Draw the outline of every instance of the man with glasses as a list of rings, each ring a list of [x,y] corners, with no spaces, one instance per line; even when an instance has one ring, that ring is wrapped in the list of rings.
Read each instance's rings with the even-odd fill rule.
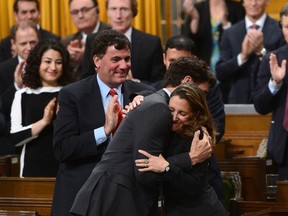
[[[137,0],[106,0],[106,4],[107,12],[109,19],[111,27],[116,30],[126,35],[129,40],[132,44],[131,57],[131,70],[129,74],[128,79],[140,82],[151,83],[158,81],[162,79],[165,72],[165,67],[163,63],[163,57],[162,59],[163,52],[161,43],[160,38],[143,32],[136,29],[132,27],[132,22],[134,17],[136,17],[138,11],[137,6]],[[85,77],[95,74],[95,68],[90,58],[90,49],[86,49],[85,51],[82,70]],[[90,47],[91,44],[96,34],[92,34],[92,35],[88,37],[86,43],[86,47]]]
[[[41,15],[40,7],[39,2],[38,0],[15,0],[13,7],[14,13],[14,18],[17,24],[21,21],[30,20],[34,22],[36,24],[40,34],[40,38],[43,39],[51,39],[60,40],[60,37],[53,34],[41,28],[38,23]],[[17,56],[16,55],[15,51],[13,51],[11,43],[11,35],[10,35],[1,40],[0,47],[0,62],[2,62],[15,56]]]
[[[82,61],[85,49],[85,45],[87,36],[93,33],[99,32],[104,29],[111,28],[108,24],[99,21],[99,9],[97,0],[69,0],[69,4],[70,12],[74,24],[78,30],[78,32],[74,34],[68,36],[62,39],[62,43],[67,49],[70,54],[70,57],[74,67],[74,72],[77,78],[81,78],[81,69],[80,65]]]

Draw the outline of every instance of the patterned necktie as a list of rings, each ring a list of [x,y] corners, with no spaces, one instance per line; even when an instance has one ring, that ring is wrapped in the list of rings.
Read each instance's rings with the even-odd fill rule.
[[[283,126],[286,130],[287,132],[288,130],[288,91],[287,93],[286,100],[286,104],[284,112],[284,117]]]
[[[261,27],[260,26],[256,24],[253,24],[248,28],[257,30]]]
[[[115,133],[120,124],[123,119],[122,112],[122,108],[120,104],[118,103],[117,109],[118,119],[117,124],[115,128],[112,133],[113,134]],[[109,94],[113,97],[115,95],[117,95],[117,93],[114,89],[110,89]]]

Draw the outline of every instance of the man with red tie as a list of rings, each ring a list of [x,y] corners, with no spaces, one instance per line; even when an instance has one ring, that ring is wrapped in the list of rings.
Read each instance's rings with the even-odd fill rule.
[[[59,109],[54,125],[54,151],[56,159],[60,162],[59,171],[56,178],[56,183],[51,215],[60,216],[67,216],[77,193],[89,176],[92,170],[100,160],[107,147],[107,146],[117,123],[106,118],[106,112],[109,103],[112,97],[110,93],[111,89],[117,93],[118,103],[123,107],[130,102],[129,97],[132,93],[148,90],[153,91],[153,88],[144,84],[126,80],[127,75],[131,67],[131,44],[125,35],[115,30],[102,30],[95,38],[92,45],[93,62],[97,68],[97,73],[87,78],[67,86],[60,91],[58,99]]]
[[[271,53],[264,56],[259,69],[259,73],[257,81],[257,84],[253,98],[255,108],[259,113],[264,115],[272,112],[272,116],[268,142],[268,153],[276,163],[279,175],[279,180],[288,180],[288,124],[288,81],[287,68],[288,44]],[[282,31],[286,42],[288,42],[288,5],[286,4],[280,12]]]

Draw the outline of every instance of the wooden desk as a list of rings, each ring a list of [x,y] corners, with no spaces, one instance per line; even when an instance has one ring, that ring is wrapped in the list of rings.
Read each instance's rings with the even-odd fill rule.
[[[50,215],[53,196],[55,180],[55,178],[30,178],[8,177],[0,178],[0,210],[30,211],[35,211],[40,216],[48,216]]]

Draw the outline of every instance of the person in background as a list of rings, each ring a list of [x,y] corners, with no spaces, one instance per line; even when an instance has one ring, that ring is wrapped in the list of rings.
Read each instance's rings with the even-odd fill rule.
[[[52,122],[56,114],[56,100],[60,89],[65,85],[72,82],[70,61],[68,53],[61,43],[53,40],[41,40],[31,52],[27,60],[23,77],[23,82],[26,86],[15,93],[11,111],[11,134],[14,145],[22,147],[20,162],[20,177],[55,177],[58,170],[58,163],[54,157],[52,141],[53,133],[53,126]]]
[[[139,82],[144,82],[150,84],[157,81],[162,80],[165,72],[165,67],[163,63],[163,57],[162,59],[163,51],[161,41],[159,37],[151,35],[135,29],[132,25],[133,18],[137,16],[138,10],[137,8],[138,4],[137,0],[106,0],[106,5],[109,22],[112,28],[126,35],[132,45],[131,50],[131,70],[127,78],[128,79]],[[95,74],[95,67],[93,63],[90,58],[91,54],[90,53],[91,42],[95,36],[95,34],[93,34],[87,38],[85,51],[82,70],[83,70],[84,77]]]
[[[11,137],[9,136],[11,124],[10,125],[11,120],[10,116],[12,104],[15,92],[22,87],[22,76],[25,62],[27,59],[31,51],[38,42],[40,36],[35,23],[31,21],[27,20],[28,21],[22,21],[14,25],[11,29],[11,42],[14,47],[17,54],[14,58],[9,59],[1,63],[0,64],[0,93],[2,104],[2,113],[5,117],[6,125],[5,129],[5,133],[0,137],[0,143],[4,147],[0,149],[1,154],[11,154],[18,153],[11,141]]]
[[[215,192],[208,183],[208,172],[207,168],[209,161],[207,160],[194,166],[193,169],[182,169],[178,166],[170,165],[169,161],[165,160],[163,156],[154,156],[143,150],[138,151],[148,159],[139,159],[135,161],[137,167],[140,172],[153,172],[162,174],[163,182],[164,208],[164,212],[169,216],[209,215],[214,216],[218,215],[221,216],[227,215],[227,212],[219,200]],[[206,97],[203,91],[194,83],[188,83],[178,86],[172,93],[169,102],[169,106],[172,116],[172,126],[173,136],[165,156],[168,157],[185,152],[189,152],[191,145],[191,140],[194,139],[196,131],[202,131],[202,127],[205,127],[211,136],[211,142],[213,146],[216,141],[216,129],[206,101]]]
[[[220,48],[219,48],[222,36],[223,31],[230,28],[230,27],[244,18],[245,14],[244,8],[240,2],[236,2],[232,0],[214,0],[202,1],[194,5],[192,0],[185,0],[183,4],[184,9],[187,16],[182,27],[182,33],[190,38],[195,42],[196,48],[194,53],[208,64],[216,74],[215,68],[218,61],[220,57]],[[229,82],[225,82],[221,81],[219,86],[222,92],[224,102],[227,103],[227,96],[226,92],[229,91]]]
[[[13,5],[14,17],[14,18],[17,24],[18,22],[26,20],[30,20],[36,24],[40,35],[41,40],[42,39],[51,39],[60,40],[60,37],[55,35],[48,31],[41,28],[39,24],[39,20],[41,16],[40,6],[38,0],[15,0]],[[0,45],[0,62],[2,62],[8,59],[13,58],[17,54],[14,50],[14,48],[11,43],[11,35],[8,36],[1,40]]]
[[[155,215],[157,208],[161,175],[150,172],[146,173],[138,172],[135,166],[135,159],[144,158],[137,152],[140,148],[157,155],[164,152],[169,146],[171,135],[172,116],[168,106],[169,96],[174,89],[182,83],[191,81],[191,75],[196,70],[203,70],[200,80],[209,80],[208,72],[201,62],[195,57],[176,60],[166,73],[164,88],[146,97],[141,105],[129,112],[120,125],[101,160],[93,170],[90,176],[77,195],[71,210],[72,215],[137,215],[142,216]],[[170,163],[180,167],[194,170],[198,163],[206,160],[211,155],[211,148],[207,133],[203,133],[203,139],[199,140],[200,131],[198,131],[193,142],[192,148],[187,151],[173,157],[169,159]],[[115,105],[110,103],[110,110],[108,107],[107,116],[115,117]]]
[[[221,82],[229,82],[230,88],[228,95],[228,99],[227,103],[232,104],[248,104],[252,103],[252,94],[255,88],[257,75],[260,63],[263,56],[266,52],[274,50],[280,47],[283,43],[283,36],[278,22],[270,17],[264,12],[270,0],[243,0],[243,5],[245,9],[246,15],[244,19],[222,33],[223,34],[220,46],[220,59],[216,66],[216,73],[217,79]]]
[[[74,34],[69,35],[62,39],[61,41],[68,51],[74,68],[74,72],[77,79],[78,79],[82,76],[81,71],[81,63],[83,59],[85,48],[86,39],[88,35],[98,32],[104,29],[111,28],[109,25],[99,20],[99,8],[97,0],[69,0],[69,4],[70,14],[75,25],[78,31]]]
[[[125,35],[115,30],[109,29],[97,33],[92,45],[92,51],[93,61],[97,69],[97,74],[95,74],[65,87],[61,90],[58,98],[59,106],[59,110],[54,124],[55,128],[53,141],[54,145],[54,152],[55,156],[60,163],[59,170],[56,179],[51,215],[60,216],[68,216],[76,195],[91,173],[95,166],[100,160],[107,147],[112,135],[112,131],[115,129],[107,119],[105,114],[109,103],[112,97],[112,92],[117,92],[119,104],[123,107],[130,102],[130,95],[135,92],[146,90],[154,91],[153,87],[144,84],[126,80],[128,74],[131,67],[131,44]]]
[[[286,45],[264,56],[260,66],[257,81],[257,85],[253,97],[253,101],[256,111],[263,115],[265,115],[272,112],[272,116],[267,148],[268,156],[272,157],[277,167],[279,176],[279,180],[288,180],[288,129],[287,125],[288,111],[287,99],[288,93],[288,77],[287,73],[288,39],[288,4],[286,4],[280,12],[280,22],[286,43]]]
[[[198,87],[207,93],[206,97],[209,109],[211,113],[217,129],[216,143],[218,143],[221,139],[224,134],[225,126],[225,117],[224,104],[222,98],[221,92],[218,84],[216,83],[212,85],[208,82],[202,82],[200,83],[196,83]],[[182,57],[189,57],[194,56],[195,46],[191,39],[183,35],[177,35],[173,36],[167,40],[163,56],[163,60],[167,70],[171,63]],[[209,184],[213,187],[217,194],[219,199],[224,202],[223,186],[221,174],[217,161],[213,153],[209,160],[209,173],[208,177],[209,181]],[[201,76],[201,70],[195,71],[192,75],[192,82]],[[152,86],[158,89],[163,85],[163,81],[159,81]]]

